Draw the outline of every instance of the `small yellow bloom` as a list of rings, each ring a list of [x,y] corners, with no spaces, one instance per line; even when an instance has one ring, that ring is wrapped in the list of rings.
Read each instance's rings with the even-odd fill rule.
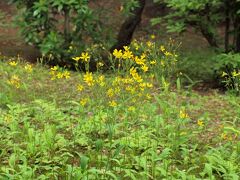
[[[156,64],[156,60],[154,60],[150,61],[151,66],[152,65],[155,65]]]
[[[163,55],[168,56],[172,56],[172,53],[171,53],[167,51],[163,53],[165,54]]]
[[[107,93],[108,97],[112,97],[114,95],[114,91],[111,87],[110,89],[108,89]]]
[[[64,76],[62,72],[58,72],[56,75],[56,76],[58,79],[62,79]]]
[[[117,50],[116,48],[113,52],[113,55],[114,57],[119,59],[122,58],[123,52],[122,54],[122,50]]]
[[[161,44],[160,49],[163,53],[165,50],[166,50],[164,46],[162,45]]]
[[[83,107],[84,106],[87,104],[88,100],[88,98],[84,98],[82,99],[81,99],[80,103]]]
[[[180,110],[179,117],[182,119],[189,118],[189,115],[184,111],[186,110]]]
[[[93,86],[94,85],[94,81],[92,73],[87,72],[84,76],[84,78],[83,78],[85,83],[89,86]]]
[[[55,66],[51,68],[51,71],[57,71],[58,70],[58,66]]]
[[[149,68],[145,65],[144,65],[140,68],[145,72],[147,72]]]
[[[156,37],[153,33],[151,36],[151,39],[155,39]]]
[[[24,66],[24,68],[27,72],[31,73],[33,71],[32,66],[33,65],[28,64]]]
[[[20,79],[17,75],[13,75],[8,82],[8,84],[9,84],[17,88],[17,89],[20,88]]]
[[[98,77],[97,82],[102,88],[105,84],[104,79],[105,81],[105,77],[102,75]]]
[[[150,40],[149,42],[148,40],[147,45],[149,48],[153,47],[153,44]]]
[[[15,61],[11,61],[10,60],[9,65],[14,67],[17,66],[18,63]]]
[[[129,106],[128,109],[128,111],[135,112],[136,108],[133,106]]]
[[[82,92],[84,88],[84,86],[80,84],[78,84],[77,89],[79,92]]]
[[[68,71],[64,71],[62,74],[65,79],[69,79],[70,77],[70,72]]]
[[[114,107],[118,106],[117,105],[117,103],[113,100],[114,101],[109,101],[109,106]]]
[[[228,137],[226,133],[222,133],[221,136],[221,138],[225,140],[229,138]]]
[[[232,76],[235,77],[239,75],[240,75],[240,73],[238,73],[234,70],[232,73]]]
[[[80,57],[73,57],[72,59],[78,62],[80,59]]]
[[[202,120],[198,120],[197,122],[198,126],[202,127],[203,125],[204,127],[204,122]]]
[[[134,57],[132,52],[129,50],[125,50],[123,53],[122,58],[125,59],[130,59]]]
[[[226,72],[223,72],[222,75],[222,77],[224,77],[228,75]]]
[[[90,60],[90,56],[88,52],[84,53],[85,52],[82,52],[80,58],[81,59],[85,62],[88,62]]]

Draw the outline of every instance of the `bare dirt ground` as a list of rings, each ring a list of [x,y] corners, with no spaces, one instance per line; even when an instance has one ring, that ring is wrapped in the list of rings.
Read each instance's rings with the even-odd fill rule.
[[[24,43],[24,40],[20,37],[19,30],[18,28],[13,25],[15,13],[19,10],[14,7],[8,4],[7,0],[1,0],[0,3],[0,12],[4,12],[4,17],[3,22],[0,26],[0,53],[5,56],[16,56],[18,55],[32,62],[36,60],[40,55],[39,51],[35,49],[35,48]]]

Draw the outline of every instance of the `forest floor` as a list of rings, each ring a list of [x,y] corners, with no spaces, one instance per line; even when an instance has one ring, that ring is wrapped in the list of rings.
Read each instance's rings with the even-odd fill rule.
[[[17,59],[7,59],[1,58],[0,67],[0,179],[45,179],[49,178],[66,179],[81,179],[85,177],[89,179],[185,179],[224,179],[236,179],[240,177],[239,171],[240,137],[240,110],[239,97],[219,93],[213,90],[203,93],[181,87],[174,89],[163,88],[146,74],[142,76],[147,83],[154,83],[153,88],[139,89],[138,83],[130,83],[128,75],[120,77],[115,74],[108,75],[97,73],[93,74],[94,84],[88,84],[85,73],[71,72],[58,68],[50,68],[40,64],[28,64]]]

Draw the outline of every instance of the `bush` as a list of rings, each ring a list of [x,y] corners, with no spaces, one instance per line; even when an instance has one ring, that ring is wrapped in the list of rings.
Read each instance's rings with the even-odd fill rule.
[[[99,42],[100,40],[99,32],[101,32],[99,22],[97,16],[93,15],[93,11],[89,8],[87,0],[80,0],[82,1],[74,0],[69,1],[55,0],[42,1],[38,0],[31,1],[23,0],[12,0],[12,2],[22,8],[20,16],[19,25],[21,29],[21,33],[25,39],[26,43],[32,44],[38,48],[39,48],[44,57],[51,57],[50,59],[56,63],[61,64],[72,64],[71,56],[72,57],[82,51],[86,46],[86,44],[94,42]]]
[[[218,60],[218,63],[215,68],[217,77],[220,79],[220,83],[226,87],[227,89],[232,90],[238,94],[239,94],[240,88],[240,54],[234,54],[230,53],[228,54],[221,54],[217,56]]]

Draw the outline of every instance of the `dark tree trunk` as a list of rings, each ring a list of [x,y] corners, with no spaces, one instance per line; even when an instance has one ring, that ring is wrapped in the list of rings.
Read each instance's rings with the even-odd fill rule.
[[[237,17],[236,20],[236,30],[235,28],[236,34],[236,46],[235,50],[238,54],[240,51],[240,17]]]
[[[225,20],[225,52],[228,53],[229,51],[229,37],[230,23],[231,19],[230,18],[230,5],[229,0],[226,0],[225,3],[225,9],[226,7],[225,12],[225,17],[226,15]]]
[[[64,11],[64,33],[65,39],[68,43],[70,40],[70,36],[69,38],[70,32],[70,14],[69,9],[65,8]]]
[[[132,15],[128,18],[125,21],[121,26],[117,39],[117,42],[110,50],[112,53],[114,49],[122,49],[124,45],[125,46],[129,45],[131,42],[133,34],[137,26],[141,21],[141,17],[143,10],[145,6],[145,1],[147,0],[138,0],[139,4],[139,6],[134,9],[131,13]]]
[[[231,15],[233,23],[234,33],[233,43],[234,47],[234,51],[238,53],[240,52],[240,14],[239,16],[238,12],[240,9],[240,2],[232,1],[231,0],[232,5],[231,3]]]
[[[218,43],[217,45],[217,41],[215,37],[214,33],[211,32],[208,28],[208,27],[203,24],[200,24],[199,27],[202,34],[208,42],[209,43],[211,47],[218,48],[219,48]]]

